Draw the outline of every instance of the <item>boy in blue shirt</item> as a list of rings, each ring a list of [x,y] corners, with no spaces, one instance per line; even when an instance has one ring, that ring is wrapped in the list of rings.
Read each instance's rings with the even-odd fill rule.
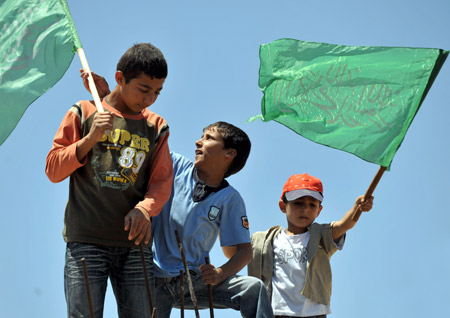
[[[250,151],[250,142],[247,135],[237,127],[224,122],[217,122],[205,128],[201,139],[196,142],[195,161],[193,162],[178,154],[172,154],[174,178],[171,196],[159,215],[153,218],[152,229],[154,238],[155,288],[152,296],[157,300],[157,318],[169,317],[172,307],[180,306],[179,285],[179,272],[184,269],[174,232],[178,231],[182,242],[199,307],[208,308],[208,284],[212,284],[214,308],[232,308],[240,311],[243,317],[273,317],[271,306],[264,284],[260,280],[253,277],[235,275],[250,262],[252,256],[247,216],[244,203],[240,195],[225,179],[243,168]],[[225,254],[231,258],[220,267],[204,263],[217,238],[218,235]],[[184,299],[186,308],[192,305],[188,289],[186,285]]]
[[[248,273],[263,280],[270,296],[275,317],[324,317],[331,312],[330,308],[331,288],[331,274],[330,259],[336,250],[342,249],[345,238],[345,233],[357,223],[351,219],[359,208],[365,212],[371,210],[373,203],[373,196],[364,201],[364,196],[358,197],[354,205],[344,216],[341,220],[327,224],[319,224],[314,222],[322,210],[323,188],[320,180],[307,174],[292,175],[284,185],[279,207],[282,212],[286,214],[287,228],[285,229],[280,226],[275,226],[264,232],[257,232],[252,235],[253,261],[248,265]]]

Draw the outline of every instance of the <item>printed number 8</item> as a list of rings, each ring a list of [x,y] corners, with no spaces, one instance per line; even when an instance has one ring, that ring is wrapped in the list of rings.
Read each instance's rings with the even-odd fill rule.
[[[136,153],[135,149],[133,148],[128,147],[121,150],[121,156],[118,161],[121,166],[125,168],[131,168],[133,164],[133,159]]]

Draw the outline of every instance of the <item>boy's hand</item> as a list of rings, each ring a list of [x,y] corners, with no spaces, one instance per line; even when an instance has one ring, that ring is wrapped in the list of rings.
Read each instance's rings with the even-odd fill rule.
[[[370,197],[366,200],[364,200],[364,196],[360,196],[356,199],[355,206],[356,206],[360,208],[362,212],[367,212],[371,210],[373,206],[373,201],[374,197],[372,196]]]
[[[371,210],[373,205],[373,196],[370,196],[368,199],[364,200],[364,195],[358,197],[355,202],[354,206],[344,215],[342,219],[332,224],[332,236],[334,240],[338,239],[350,229],[354,227],[358,219],[354,220],[353,217],[358,211],[359,209],[363,212],[367,212]]]
[[[92,76],[98,92],[100,98],[102,98],[109,94],[110,92],[109,86],[107,82],[103,76],[96,74],[95,73],[91,71]],[[86,89],[90,92],[91,92],[89,87],[88,78],[88,72],[86,72],[82,69],[80,69],[81,77],[83,79],[83,83]]]
[[[94,115],[94,119],[89,133],[89,137],[96,141],[97,142],[101,140],[106,131],[112,131],[113,127],[113,122],[114,114],[109,112],[99,113],[98,112]]]
[[[143,209],[138,208],[134,208],[126,215],[124,220],[125,226],[125,231],[129,231],[128,239],[131,240],[136,239],[134,244],[139,245],[143,240],[145,245],[150,241],[151,231],[151,220],[148,212]]]
[[[94,146],[98,141],[102,140],[105,132],[109,134],[107,131],[112,131],[114,114],[105,112],[106,113],[96,113],[89,132],[86,136],[77,142],[76,151],[76,155],[79,162],[82,162],[88,153]]]
[[[223,272],[221,268],[215,268],[214,265],[210,264],[203,264],[199,266],[199,270],[203,271],[202,272],[202,277],[205,285],[217,285],[221,283],[221,282],[225,280],[225,278],[223,278]]]

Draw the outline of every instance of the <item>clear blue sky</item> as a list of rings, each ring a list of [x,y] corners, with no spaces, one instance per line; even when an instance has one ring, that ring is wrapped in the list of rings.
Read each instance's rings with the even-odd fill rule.
[[[368,1],[330,0],[166,1],[133,0],[129,1],[69,0],[69,5],[91,68],[106,77],[113,87],[115,66],[122,53],[135,42],[151,42],[160,48],[168,59],[169,73],[162,94],[151,109],[166,118],[171,128],[170,148],[193,159],[195,140],[200,137],[203,126],[218,120],[228,121],[244,129],[250,136],[253,148],[246,167],[228,181],[241,192],[246,202],[251,232],[265,229],[276,224],[285,225],[285,218],[278,208],[278,201],[283,184],[291,174],[306,172],[323,179],[325,200],[319,223],[337,220],[352,206],[356,197],[366,190],[379,167],[349,154],[313,143],[274,122],[245,123],[248,118],[260,113],[261,92],[258,87],[259,45],[283,38],[351,45],[427,47],[450,49],[449,25],[450,3],[445,0],[388,0]],[[348,234],[344,250],[335,254],[332,259],[333,276],[332,317],[360,318],[397,317],[427,317],[447,315],[450,277],[450,212],[448,199],[450,187],[450,154],[448,124],[450,116],[450,61],[446,62],[412,124],[392,164],[391,171],[386,172],[375,192],[374,208]],[[62,237],[63,217],[68,191],[68,181],[53,185],[44,174],[45,159],[60,121],[71,105],[78,100],[90,98],[82,86],[79,76],[80,63],[77,55],[62,80],[30,106],[15,130],[0,148],[0,161],[3,168],[0,186],[2,255],[0,259],[0,317],[64,317],[66,308],[63,289],[64,243]],[[104,317],[117,317],[113,295],[109,289]],[[219,266],[226,260],[217,246],[211,254],[211,262]],[[216,317],[239,317],[239,313],[231,310],[216,310]],[[201,311],[201,317],[209,317],[208,311]],[[185,317],[194,317],[194,312],[188,312]]]

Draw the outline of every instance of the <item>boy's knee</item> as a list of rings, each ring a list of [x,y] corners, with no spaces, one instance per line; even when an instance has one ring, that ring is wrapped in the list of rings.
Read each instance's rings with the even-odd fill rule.
[[[259,279],[254,277],[248,276],[246,279],[248,285],[248,288],[254,291],[260,292],[263,288],[265,291],[265,287],[263,282]]]

